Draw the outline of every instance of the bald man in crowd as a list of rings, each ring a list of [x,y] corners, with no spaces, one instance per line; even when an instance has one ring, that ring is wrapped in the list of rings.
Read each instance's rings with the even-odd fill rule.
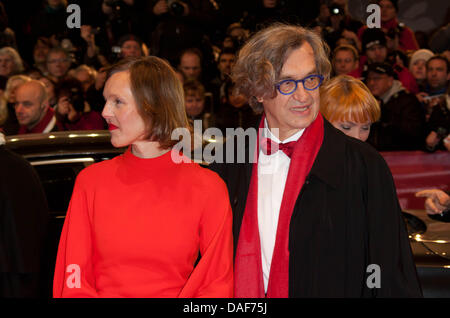
[[[32,80],[19,86],[16,91],[16,95],[15,112],[20,126],[18,134],[35,133],[45,133],[57,130],[56,119],[54,115],[54,110],[49,105],[47,93],[44,84],[37,80]]]

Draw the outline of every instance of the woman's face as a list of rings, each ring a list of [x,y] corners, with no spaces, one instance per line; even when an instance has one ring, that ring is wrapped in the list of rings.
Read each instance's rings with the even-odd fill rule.
[[[334,121],[333,120],[332,125],[343,132],[348,136],[358,139],[362,141],[366,141],[370,133],[371,122],[369,121],[368,121],[364,123],[359,123],[351,121],[345,121]]]
[[[395,7],[390,0],[381,0],[379,3],[379,4],[381,11],[381,21],[384,22],[389,21],[397,16],[397,15]]]
[[[14,71],[15,67],[14,60],[7,54],[5,54],[0,56],[0,75],[2,76],[9,77]]]
[[[102,115],[107,122],[111,135],[111,142],[114,147],[122,147],[134,144],[140,141],[145,141],[146,130],[144,121],[138,112],[136,103],[131,91],[129,74],[126,70],[114,74],[106,81],[103,93],[106,102],[103,110]]]
[[[416,80],[422,80],[426,79],[426,61],[422,59],[418,60],[417,59],[411,67],[411,72],[413,76]]]

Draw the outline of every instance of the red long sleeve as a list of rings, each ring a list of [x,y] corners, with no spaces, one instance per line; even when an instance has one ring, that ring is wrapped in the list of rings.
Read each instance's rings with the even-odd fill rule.
[[[233,275],[232,260],[233,256],[231,223],[232,217],[226,186],[216,174],[195,164],[175,164],[170,158],[171,152],[154,159],[138,159],[128,150],[124,155],[92,166],[82,171],[78,176],[62,233],[58,252],[54,282],[54,297],[232,297]],[[71,284],[74,273],[65,271],[72,263],[80,267],[80,288],[75,287]],[[194,269],[194,264],[200,251],[202,258]]]

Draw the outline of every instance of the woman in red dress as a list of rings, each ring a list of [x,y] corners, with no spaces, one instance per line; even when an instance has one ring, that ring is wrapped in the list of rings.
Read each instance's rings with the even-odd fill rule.
[[[104,89],[106,103],[102,114],[109,126],[113,147],[130,146],[124,154],[113,159],[89,166],[78,175],[60,239],[54,279],[53,297],[232,297],[233,281],[232,215],[226,187],[223,181],[213,172],[187,160],[171,160],[180,154],[171,148],[179,141],[170,139],[174,129],[188,126],[183,99],[183,89],[174,71],[166,62],[156,57],[147,57],[134,60],[121,62],[110,70]]]

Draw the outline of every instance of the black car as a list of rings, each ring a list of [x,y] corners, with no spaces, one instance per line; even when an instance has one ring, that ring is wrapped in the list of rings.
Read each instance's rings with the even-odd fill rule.
[[[50,211],[50,226],[48,231],[46,277],[48,284],[46,292],[50,298],[52,284],[54,264],[60,235],[69,201],[77,174],[84,168],[96,162],[110,159],[123,153],[126,148],[114,148],[110,142],[110,135],[108,131],[72,131],[43,134],[34,134],[6,137],[6,147],[15,152],[24,156],[34,167],[39,175],[48,199]],[[450,297],[450,223],[438,222],[430,219],[423,210],[413,210],[403,212],[404,217],[410,238],[411,246],[425,297]]]

